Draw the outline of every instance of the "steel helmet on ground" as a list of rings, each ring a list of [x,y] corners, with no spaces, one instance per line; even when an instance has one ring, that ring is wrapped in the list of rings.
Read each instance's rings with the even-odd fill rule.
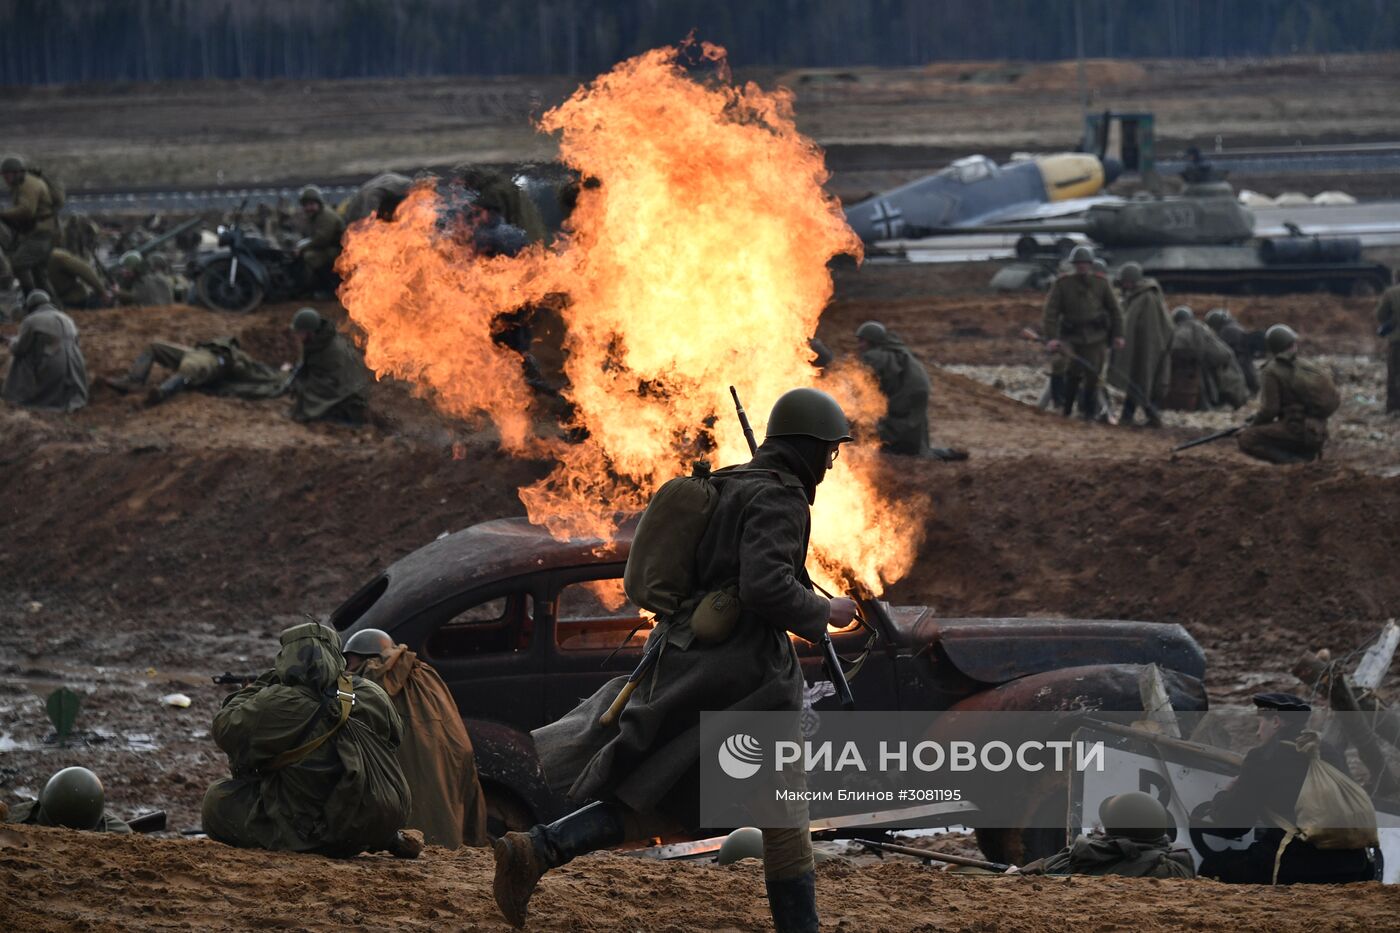
[[[68,767],[52,775],[40,794],[40,806],[44,814],[53,824],[79,830],[91,830],[102,820],[105,800],[102,784],[95,773],[84,767]]]

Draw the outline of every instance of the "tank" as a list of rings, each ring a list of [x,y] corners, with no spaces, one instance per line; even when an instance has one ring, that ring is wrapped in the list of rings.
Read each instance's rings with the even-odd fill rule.
[[[1280,238],[1255,238],[1255,215],[1237,202],[1232,186],[1221,179],[1188,184],[1182,195],[1158,198],[1143,197],[1119,203],[1094,205],[1079,219],[979,229],[984,232],[1026,232],[1015,245],[1019,262],[998,273],[992,285],[1003,290],[1044,281],[1044,274],[1032,274],[1030,268],[1056,270],[1076,243],[1068,234],[1079,234],[1091,240],[1112,271],[1129,261],[1141,264],[1145,274],[1157,279],[1166,290],[1253,293],[1281,293],[1325,290],[1345,295],[1379,294],[1392,281],[1388,266],[1362,261],[1360,242],[1354,238],[1321,238],[1300,233]]]

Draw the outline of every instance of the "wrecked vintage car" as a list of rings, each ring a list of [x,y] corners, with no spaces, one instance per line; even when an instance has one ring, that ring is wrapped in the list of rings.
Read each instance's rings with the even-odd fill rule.
[[[565,714],[607,680],[635,668],[647,633],[639,610],[625,599],[621,584],[631,533],[626,528],[612,541],[555,539],[544,529],[513,518],[486,522],[443,537],[397,561],[369,581],[333,612],[329,622],[346,637],[363,628],[380,628],[434,665],[450,688],[471,735],[491,818],[497,829],[523,827],[561,815],[569,804],[550,791],[535,756],[530,731]],[[859,708],[878,710],[1140,710],[1139,676],[1144,665],[1157,664],[1176,710],[1205,710],[1204,655],[1194,639],[1179,625],[1038,618],[941,618],[925,607],[868,603],[866,615],[880,637],[851,683]],[[831,636],[840,655],[854,659],[865,647],[869,635],[856,624]],[[810,686],[827,680],[817,647],[796,641]],[[1006,856],[1020,850],[1020,839],[997,841],[978,831],[984,846]],[[816,709],[835,708],[837,699],[828,695],[814,703]],[[1027,806],[1063,806],[1052,795]],[[1054,840],[1047,840],[1025,846],[1038,852]]]

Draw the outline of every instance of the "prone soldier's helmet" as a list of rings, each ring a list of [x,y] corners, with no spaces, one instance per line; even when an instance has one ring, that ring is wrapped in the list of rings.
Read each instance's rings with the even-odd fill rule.
[[[1179,324],[1194,318],[1194,313],[1189,306],[1182,305],[1174,309],[1172,319],[1174,324]]]
[[[722,843],[716,859],[720,865],[730,865],[747,858],[763,859],[763,838],[761,830],[754,827],[741,827],[731,832]]]
[[[1111,796],[1102,801],[1099,808],[1099,818],[1105,832],[1110,835],[1125,836],[1136,841],[1151,842],[1166,834],[1175,824],[1161,802],[1148,794],[1136,791]]]
[[[1118,277],[1119,281],[1125,285],[1131,285],[1140,281],[1143,276],[1142,268],[1140,264],[1136,262],[1127,262],[1119,270]]]
[[[68,767],[52,775],[40,794],[40,807],[47,818],[56,825],[79,830],[90,830],[96,827],[102,818],[105,799],[102,784],[95,773],[83,767]]]
[[[21,172],[26,171],[26,164],[22,156],[15,154],[6,154],[0,162],[0,173]]]
[[[120,257],[119,264],[128,271],[135,272],[140,270],[144,262],[142,255],[137,250],[129,250]]]
[[[43,305],[51,303],[52,299],[49,293],[41,289],[34,289],[25,297],[24,307],[26,311],[31,311]]]
[[[1223,308],[1214,308],[1205,317],[1205,323],[1214,330],[1218,331],[1228,323],[1229,319],[1229,312]]]
[[[1296,332],[1285,324],[1276,324],[1267,329],[1265,336],[1265,342],[1268,353],[1276,355],[1287,351],[1296,345],[1298,337]]]
[[[1069,257],[1069,262],[1072,264],[1083,262],[1092,264],[1095,258],[1093,251],[1089,246],[1083,245],[1078,245],[1072,250]]]
[[[869,341],[874,343],[883,341],[887,335],[887,331],[883,324],[875,321],[868,321],[860,325],[855,334],[857,338]]]
[[[324,197],[319,187],[312,185],[307,185],[301,191],[298,199],[300,203],[315,202],[324,205]]]
[[[387,633],[379,629],[369,628],[360,631],[351,636],[342,649],[342,655],[360,655],[368,657],[378,657],[393,647],[393,640]]]
[[[765,437],[804,436],[832,443],[848,442],[853,439],[849,432],[849,424],[839,404],[831,395],[819,390],[805,387],[790,390],[779,397],[771,410]]]
[[[314,332],[321,326],[322,318],[314,308],[304,307],[296,311],[291,321],[291,327],[292,331],[309,332]]]

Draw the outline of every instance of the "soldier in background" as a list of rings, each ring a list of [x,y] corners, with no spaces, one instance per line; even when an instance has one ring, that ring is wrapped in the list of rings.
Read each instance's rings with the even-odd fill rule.
[[[1103,831],[1078,836],[1072,844],[1056,854],[1030,863],[1018,869],[1020,874],[1075,875],[1172,878],[1195,878],[1194,863],[1189,851],[1172,849],[1169,833],[1174,827],[1172,819],[1161,803],[1146,793],[1132,792],[1112,796],[1102,801],[1099,808],[1099,820]]]
[[[1076,246],[1069,257],[1074,271],[1058,277],[1045,302],[1042,331],[1048,351],[1059,352],[1062,347],[1079,360],[1068,364],[1062,377],[1062,392],[1051,391],[1063,398],[1063,414],[1069,417],[1077,400],[1083,419],[1092,420],[1098,412],[1098,385],[1109,345],[1122,350],[1122,312],[1112,287],[1106,279],[1093,274],[1093,253],[1087,246]]]
[[[1286,325],[1276,324],[1265,333],[1266,345],[1271,357],[1262,369],[1262,385],[1257,412],[1237,438],[1239,449],[1247,455],[1276,464],[1304,462],[1320,458],[1328,437],[1327,420],[1340,406],[1340,397],[1332,378],[1317,364],[1299,358],[1297,354],[1297,334]]]
[[[55,248],[51,254],[47,269],[49,278],[63,307],[73,309],[84,309],[89,310],[108,306],[114,301],[115,294],[92,266],[80,257],[62,248]]]
[[[1386,340],[1386,362],[1387,368],[1385,412],[1388,414],[1400,411],[1400,285],[1395,285],[1384,292],[1376,308],[1376,316],[1378,324],[1378,335]]]
[[[463,845],[488,846],[486,803],[477,772],[472,745],[453,697],[437,671],[402,644],[396,645],[385,631],[365,628],[349,638],[343,650],[349,670],[380,686],[390,698],[403,724],[403,741],[395,753],[411,792],[412,806],[405,826],[422,831],[426,843],[455,849]]]
[[[46,783],[38,799],[13,806],[4,817],[5,823],[60,827],[84,831],[129,834],[133,831],[127,823],[109,813],[105,808],[105,792],[100,780],[94,772],[84,767],[69,767],[56,772]]]
[[[187,388],[198,388],[218,394],[256,400],[279,396],[286,388],[287,380],[271,367],[256,360],[242,350],[236,337],[226,336],[199,343],[192,347],[164,341],[154,341],[132,364],[127,374],[119,379],[104,379],[105,384],[124,395],[145,385],[154,364],[174,372],[168,378],[148,392],[145,401],[148,406],[158,404]]]
[[[59,227],[52,193],[46,181],[28,169],[22,157],[11,154],[0,160],[0,173],[10,190],[12,206],[0,211],[0,219],[14,231],[17,240],[8,259],[26,295],[37,289],[52,293],[47,271],[49,256],[59,236]]]
[[[1167,313],[1161,288],[1155,279],[1144,277],[1139,263],[1128,262],[1119,271],[1124,317],[1124,348],[1113,352],[1107,382],[1126,393],[1120,423],[1129,425],[1133,424],[1138,406],[1143,407],[1149,427],[1162,427],[1158,408],[1165,398],[1170,382],[1170,351],[1172,336],[1172,325]]]
[[[1212,410],[1227,406],[1237,409],[1248,402],[1249,396],[1243,375],[1233,352],[1213,331],[1196,319],[1190,306],[1179,306],[1173,313],[1173,333],[1171,341],[1171,385],[1166,403],[1167,407],[1179,410]]]
[[[141,253],[135,250],[129,250],[122,255],[119,264],[119,286],[116,291],[117,302],[124,306],[167,306],[174,303],[173,287],[169,279],[151,269]]]
[[[1258,335],[1257,331],[1253,337],[1242,328],[1226,308],[1211,309],[1205,319],[1205,323],[1233,352],[1244,379],[1249,396],[1254,397],[1260,389],[1259,375],[1254,362],[1254,348]]]
[[[321,191],[317,186],[309,185],[300,191],[299,200],[303,215],[304,239],[297,244],[297,251],[304,265],[305,275],[304,286],[314,293],[333,293],[340,283],[333,267],[341,252],[341,240],[345,230],[345,221],[334,211],[327,208]]]
[[[901,338],[876,321],[867,321],[856,330],[861,361],[872,371],[887,402],[886,412],[876,424],[883,452],[921,457],[930,456],[943,460],[966,460],[966,453],[949,448],[930,447],[928,411],[930,380],[926,369]]]
[[[18,335],[10,344],[11,362],[1,393],[10,404],[43,410],[74,411],[85,406],[88,399],[86,364],[79,345],[78,329],[70,317],[52,305],[46,292],[34,289],[25,298],[25,313]]]
[[[307,307],[298,310],[292,318],[291,329],[302,345],[302,358],[289,384],[294,400],[291,416],[297,421],[332,420],[361,425],[367,418],[370,375],[358,351],[338,332],[332,322],[323,318],[315,309]]]

